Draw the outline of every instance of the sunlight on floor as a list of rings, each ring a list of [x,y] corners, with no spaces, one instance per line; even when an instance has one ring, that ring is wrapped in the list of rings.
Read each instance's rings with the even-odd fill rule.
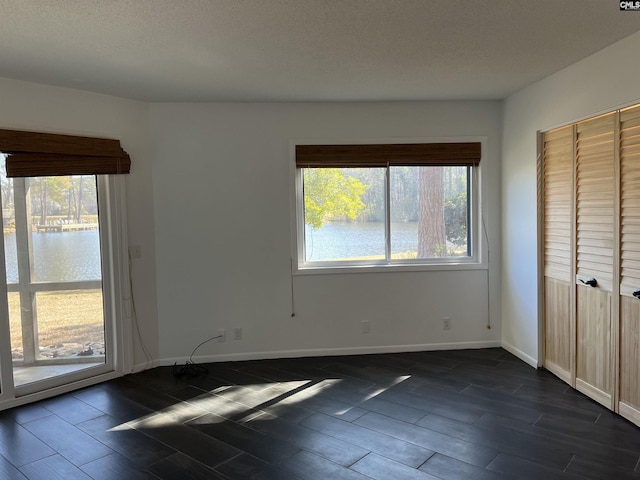
[[[390,388],[394,386],[411,378],[411,375],[404,376],[400,376],[386,386],[377,388],[368,394],[364,397],[363,401],[365,401],[375,397],[386,391]]]
[[[113,427],[107,431],[123,431],[133,429],[161,429],[195,420],[206,415],[207,423],[222,423],[230,419],[237,421],[248,421],[259,416],[270,417],[270,410],[290,407],[307,401],[325,390],[338,386],[343,380],[336,378],[328,378],[320,381],[304,380],[243,385],[226,385],[184,401],[180,401],[159,411]],[[362,392],[362,403],[379,395],[392,387],[409,379],[411,374],[390,379],[382,386],[370,392]],[[331,413],[343,416],[349,409],[339,409]]]

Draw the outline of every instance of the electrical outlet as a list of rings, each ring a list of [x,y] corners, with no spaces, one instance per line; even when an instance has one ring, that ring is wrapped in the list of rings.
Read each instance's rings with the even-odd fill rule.
[[[132,245],[129,247],[129,251],[130,257],[136,259],[141,258],[141,246],[139,245]]]
[[[226,338],[226,333],[225,329],[219,329],[217,332],[218,338],[218,342],[225,342]]]
[[[362,332],[363,334],[367,334],[370,333],[370,323],[368,320],[364,320],[362,321],[361,322],[361,326]]]
[[[443,330],[451,330],[451,318],[449,317],[443,317],[442,320],[442,326]]]
[[[234,340],[242,340],[243,330],[241,327],[238,327],[234,328]]]

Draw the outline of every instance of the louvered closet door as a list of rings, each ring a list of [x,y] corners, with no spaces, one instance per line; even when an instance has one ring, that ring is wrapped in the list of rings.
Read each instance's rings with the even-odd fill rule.
[[[640,425],[640,299],[634,297],[633,293],[640,289],[640,107],[620,112],[621,214],[621,263],[620,308],[621,333],[620,340],[620,392],[619,413]]]
[[[576,388],[609,408],[613,408],[612,397],[614,382],[613,376],[612,321],[612,293],[613,289],[615,225],[614,217],[616,187],[615,183],[614,124],[614,113],[579,123],[577,127],[576,150],[576,351]]]
[[[571,385],[575,371],[573,359],[575,355],[574,345],[575,331],[572,319],[572,293],[574,281],[573,253],[573,203],[574,193],[573,162],[574,148],[573,126],[568,126],[545,134],[543,140],[543,180],[544,195],[543,200],[544,248],[544,289],[545,309],[544,313],[545,345],[544,367]]]

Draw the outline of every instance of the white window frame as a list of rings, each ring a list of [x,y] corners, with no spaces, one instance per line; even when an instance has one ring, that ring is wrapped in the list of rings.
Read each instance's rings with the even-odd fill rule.
[[[303,139],[291,140],[289,146],[291,182],[291,224],[292,246],[292,270],[295,275],[344,273],[363,273],[440,270],[470,270],[486,268],[486,232],[482,217],[481,170],[486,149],[486,137],[465,137],[356,139]],[[297,145],[402,144],[427,143],[440,143],[443,142],[481,142],[482,157],[479,165],[470,168],[469,184],[469,240],[471,244],[471,255],[463,257],[432,258],[426,259],[394,259],[338,261],[305,261],[305,232],[303,178],[302,169],[296,167],[295,151]],[[389,166],[385,173],[385,251],[390,252],[390,215]]]

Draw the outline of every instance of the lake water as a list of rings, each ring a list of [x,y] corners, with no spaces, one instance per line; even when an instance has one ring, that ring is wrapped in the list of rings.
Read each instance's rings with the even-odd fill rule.
[[[95,231],[33,233],[35,281],[58,281],[101,280],[99,233]],[[316,261],[333,259],[378,256],[384,257],[385,247],[385,239],[384,224],[372,222],[368,223],[327,222],[320,229],[314,230],[306,225],[306,243],[307,261]],[[418,243],[418,227],[416,222],[409,223],[393,222],[392,227],[392,253],[416,252]],[[16,283],[18,279],[16,244],[15,233],[5,233],[5,252],[8,283]]]
[[[315,261],[359,257],[380,256],[385,257],[385,232],[383,223],[370,222],[366,223],[327,222],[320,228],[315,230],[307,225],[305,230],[306,252],[306,261]],[[392,254],[410,252],[417,252],[418,240],[418,222],[393,222],[391,226]]]
[[[99,233],[96,229],[92,231],[39,233],[33,233],[33,241],[35,280],[57,282],[61,281],[100,280],[102,276],[101,271]],[[5,233],[5,253],[8,283],[17,283],[18,277],[16,242],[15,233]]]

